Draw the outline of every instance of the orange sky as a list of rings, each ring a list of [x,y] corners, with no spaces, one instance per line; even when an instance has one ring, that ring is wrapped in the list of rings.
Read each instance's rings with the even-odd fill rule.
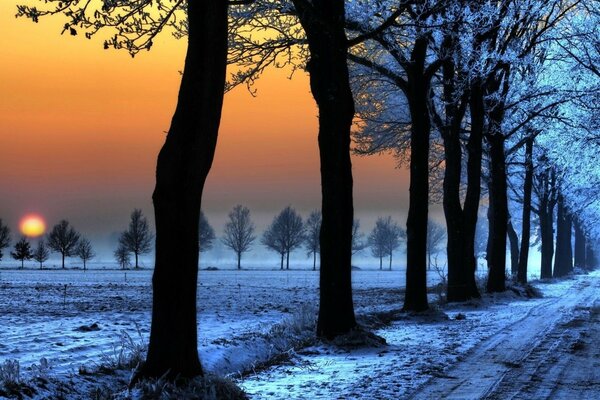
[[[151,195],[154,179],[155,158],[162,143],[175,105],[186,42],[174,40],[168,32],[160,35],[151,51],[132,58],[125,52],[103,50],[100,41],[61,35],[62,17],[45,18],[38,25],[23,19],[14,19],[16,2],[3,0],[0,4],[0,47],[3,51],[0,66],[0,217],[9,222],[14,233],[19,217],[31,211],[47,217],[50,226],[61,218],[68,218],[83,232],[108,234],[124,228],[130,211],[135,207],[143,208],[146,214],[151,215]],[[319,206],[320,197],[316,109],[310,93],[307,76],[298,72],[290,82],[285,71],[271,70],[257,83],[258,97],[254,98],[241,86],[226,96],[216,159],[205,189],[204,207],[212,223],[219,226],[225,213],[236,203],[246,204],[258,215],[268,217],[290,203],[304,212]],[[395,169],[394,160],[389,156],[354,158],[356,217],[364,218],[369,229],[373,215],[393,213],[403,225],[407,198],[406,173]]]

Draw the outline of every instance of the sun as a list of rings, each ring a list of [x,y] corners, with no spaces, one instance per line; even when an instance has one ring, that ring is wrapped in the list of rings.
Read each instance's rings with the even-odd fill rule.
[[[23,217],[20,222],[19,227],[23,235],[30,237],[37,237],[42,235],[45,231],[46,227],[44,219],[40,216],[36,214],[28,214]]]

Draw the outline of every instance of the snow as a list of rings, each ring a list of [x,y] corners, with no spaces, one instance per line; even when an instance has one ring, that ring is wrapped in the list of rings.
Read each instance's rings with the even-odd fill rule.
[[[542,340],[544,334],[560,324],[565,315],[578,303],[595,302],[600,273],[557,281],[534,283],[544,293],[542,298],[526,299],[510,291],[467,303],[437,307],[431,312],[418,316],[401,313],[403,271],[353,271],[355,308],[360,322],[388,341],[386,346],[348,349],[321,342],[293,351],[289,331],[280,331],[279,336],[274,336],[274,327],[303,310],[314,313],[318,295],[318,271],[217,270],[201,271],[199,287],[199,350],[203,364],[210,373],[229,374],[253,399],[322,398],[395,398],[409,396],[426,383],[456,375],[452,368],[475,354],[503,350],[512,342],[515,355],[521,354],[523,346]],[[136,341],[143,342],[148,338],[151,304],[151,270],[127,271],[127,280],[123,271],[66,271],[2,270],[0,277],[0,362],[11,359],[20,360],[23,376],[36,373],[29,367],[44,357],[49,361],[51,375],[73,380],[82,364],[87,368],[99,365],[117,347],[122,330]],[[286,351],[288,356],[284,361],[247,373],[273,355]],[[482,374],[508,367],[504,364],[480,365]],[[98,329],[77,329],[97,323]],[[448,385],[441,387],[432,398],[445,391]],[[463,373],[476,375],[472,368]]]

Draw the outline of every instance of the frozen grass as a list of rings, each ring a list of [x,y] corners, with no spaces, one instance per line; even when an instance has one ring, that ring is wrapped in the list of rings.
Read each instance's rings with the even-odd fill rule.
[[[137,336],[135,339],[126,331],[121,331],[118,343],[113,346],[112,352],[108,353],[103,353],[101,357],[101,362],[100,369],[111,370],[124,369],[131,370],[136,368],[145,360],[147,351],[147,344],[143,337],[140,329],[137,327]]]
[[[133,390],[131,394],[133,398],[141,398],[151,400],[186,399],[213,400],[244,400],[248,398],[246,394],[234,383],[228,379],[209,374],[204,376],[178,383],[169,382],[162,378],[158,379],[141,381]]]

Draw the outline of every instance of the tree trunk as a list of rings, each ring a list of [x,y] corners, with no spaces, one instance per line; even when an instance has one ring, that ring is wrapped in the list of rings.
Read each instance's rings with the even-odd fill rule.
[[[65,256],[64,252],[60,254],[62,254],[62,269],[65,269]]]
[[[487,258],[489,271],[489,274],[486,288],[488,292],[505,292],[506,246],[508,219],[508,209],[506,168],[504,146],[505,137],[500,131],[500,123],[498,122],[496,128],[492,128],[491,133],[488,138],[490,146],[490,201],[492,213],[492,218],[490,222],[490,253]],[[496,121],[502,121],[497,117]]]
[[[280,269],[283,270],[284,268],[284,257],[285,253],[281,253],[281,258]]]
[[[41,261],[40,263],[40,270],[44,269],[43,268],[43,265]]]
[[[382,261],[383,257],[381,255],[380,257],[380,270],[382,270]]]
[[[553,277],[561,277],[570,273],[573,269],[572,260],[572,254],[571,233],[572,227],[571,218],[564,204],[564,197],[559,193],[557,205],[557,221],[556,244],[556,251]]]
[[[425,38],[420,38],[415,42],[411,57],[411,66],[407,69],[408,81],[408,91],[407,96],[411,117],[411,140],[410,147],[411,151],[410,170],[409,206],[407,222],[407,252],[406,285],[404,311],[423,311],[428,309],[426,271],[427,226],[428,220],[429,178],[429,145],[431,125],[428,103],[429,83],[424,75],[424,65],[426,56],[427,42]]]
[[[354,103],[350,87],[347,63],[347,39],[345,33],[345,9],[343,0],[293,0],[294,4],[307,38],[310,57],[307,65],[312,93],[319,110],[319,133],[318,138],[321,168],[322,206],[322,222],[320,234],[320,304],[317,325],[317,336],[331,338],[346,333],[356,326],[352,295],[351,276],[351,254],[353,211],[353,184],[350,154],[350,131],[354,114]]]
[[[135,254],[135,268],[138,269],[138,256],[139,256],[137,252],[133,253]]]
[[[316,271],[316,252],[313,252],[313,271]]]
[[[389,258],[389,269],[391,272],[392,268],[392,254],[390,251]]]
[[[24,259],[21,259],[21,269],[24,269]]]
[[[485,115],[485,111],[483,93],[480,83],[476,81],[471,85],[469,106],[471,115],[471,131],[467,145],[468,158],[467,165],[467,190],[465,198],[463,213],[464,233],[464,261],[465,265],[467,289],[471,298],[481,298],[475,278],[477,264],[475,250],[475,242],[481,192],[481,173],[483,146],[483,135]]]
[[[517,276],[519,260],[519,242],[518,237],[511,220],[509,216],[509,220],[507,228],[507,232],[509,241],[511,258],[511,275],[514,280]]]
[[[520,250],[517,277],[519,283],[526,285],[527,281],[528,259],[530,243],[531,203],[533,180],[533,143],[534,139],[531,137],[526,141],[525,164],[525,176],[523,188],[524,191],[523,204],[521,246]]]
[[[288,249],[287,253],[286,264],[286,269],[289,270],[289,264],[290,252]]]
[[[547,279],[552,277],[552,263],[554,251],[553,218],[553,210],[548,210],[547,207],[546,202],[542,202],[539,215],[541,235],[541,279]]]
[[[586,240],[586,252],[585,261],[586,267],[590,270],[594,270],[597,266],[597,259],[594,250],[592,246],[592,242],[588,240],[587,242]]]
[[[83,267],[84,273],[86,270],[86,262],[87,261],[83,260]]]
[[[177,105],[166,140],[158,156],[156,175],[156,185],[153,196],[156,226],[156,242],[155,267],[153,277],[153,305],[150,338],[146,362],[134,380],[142,376],[159,377],[166,375],[169,379],[198,376],[203,373],[197,350],[197,322],[196,301],[198,266],[198,228],[203,187],[214,157],[223,100],[227,49],[227,2],[220,0],[187,1],[189,27],[188,46]]]
[[[240,270],[241,270],[241,258],[242,254],[241,252],[237,252],[237,269]]]
[[[586,269],[586,254],[586,238],[580,222],[576,219],[574,220],[575,242],[574,261],[574,265],[579,268]]]

